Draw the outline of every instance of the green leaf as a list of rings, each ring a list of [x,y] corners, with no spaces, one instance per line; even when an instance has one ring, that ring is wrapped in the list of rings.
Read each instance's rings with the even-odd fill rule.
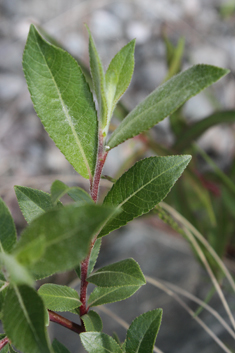
[[[106,87],[106,95],[108,107],[108,120],[107,125],[104,131],[107,136],[109,123],[111,119],[113,112],[118,101],[124,93],[128,87],[130,83],[133,74],[134,68],[134,58],[135,40],[132,40],[117,53],[114,57],[110,63],[105,75]]]
[[[113,148],[130,138],[135,136],[144,131],[149,129],[175,111],[190,98],[194,96],[207,87],[218,80],[230,71],[227,70],[208,65],[204,65],[196,65],[181,73],[175,76],[159,87],[155,90],[143,101],[134,109],[132,110],[113,133],[110,138],[107,144],[110,148]]]
[[[51,195],[52,203],[56,205],[59,200],[66,194],[68,194],[77,204],[88,203],[93,203],[93,201],[90,196],[86,191],[79,187],[70,187],[58,180],[54,181],[51,187]]]
[[[88,314],[82,316],[81,319],[83,322],[87,333],[88,332],[95,332],[93,331],[101,332],[103,327],[102,321],[100,317],[96,312],[91,310],[91,311],[88,312]]]
[[[123,286],[115,287],[107,287],[109,288],[101,287],[96,287],[90,295],[88,301],[88,305],[91,307],[97,306],[101,305],[115,302],[127,299],[128,298],[134,294],[141,286],[140,285],[136,286],[132,285],[129,286],[127,285]]]
[[[35,218],[52,208],[53,208],[53,203],[51,202],[51,198],[49,194],[39,190],[21,186],[14,186],[15,191],[19,206],[21,210],[23,215],[28,223],[32,221]]]
[[[42,300],[34,289],[25,285],[13,286],[9,287],[3,309],[3,324],[6,334],[16,348],[23,351],[25,353],[52,353],[50,348],[45,326],[44,309],[43,302]]]
[[[5,297],[9,283],[5,281],[0,280],[0,311],[1,313],[2,309],[4,303]]]
[[[76,207],[69,205],[62,208],[50,210],[39,217],[29,224],[22,234],[15,250],[16,255],[19,257],[21,252],[39,237],[44,237],[44,251],[40,259],[28,266],[37,279],[48,276],[56,272],[66,271],[75,267],[85,258],[89,250],[90,243],[92,239],[110,215],[115,209],[93,204]]]
[[[98,332],[86,332],[80,334],[80,338],[83,345],[87,351],[87,352],[92,353],[122,353],[122,349],[120,347],[113,338],[109,336],[106,334]]]
[[[70,353],[68,349],[56,339],[54,339],[52,345],[53,348],[55,353]]]
[[[31,275],[25,266],[22,265],[17,259],[14,255],[11,255],[1,251],[0,256],[1,265],[4,266],[5,272],[7,273],[8,281],[13,284],[24,284],[33,285],[34,281]]]
[[[124,225],[133,219],[143,214],[148,212],[157,204],[164,199],[191,159],[191,156],[183,156],[155,157],[147,158],[138,162],[118,179],[106,196],[104,200],[105,205],[115,206],[122,211],[116,216],[109,219],[99,235],[101,237]]]
[[[137,262],[131,258],[130,259],[126,259],[110,265],[104,267],[91,274],[87,279],[87,281],[96,285],[100,287],[115,287],[128,285],[139,286],[144,285],[146,282],[143,274]]]
[[[12,249],[16,241],[16,231],[13,219],[8,208],[2,199],[0,197],[0,230],[1,228],[0,235],[0,241],[1,245],[6,252],[10,252]]]
[[[97,260],[99,253],[101,245],[101,241],[102,241],[101,239],[97,239],[92,249],[90,258],[88,268],[87,276],[89,276],[93,270]]]
[[[129,328],[127,332],[126,341],[126,353],[149,353],[153,352],[153,349],[157,334],[159,330],[161,322],[162,316],[162,309],[156,309],[145,313],[136,318],[132,323]]]
[[[179,151],[183,151],[183,150],[191,145],[193,141],[194,141],[200,137],[207,129],[218,124],[227,123],[234,123],[235,121],[235,111],[233,110],[223,111],[216,112],[209,116],[193,124],[185,130],[183,132],[178,138],[176,142],[175,143],[173,148]]]
[[[8,353],[17,353],[10,344],[9,346],[9,350]]]
[[[94,173],[96,161],[97,139],[97,120],[96,111],[91,92],[80,67],[70,54],[44,40],[33,25],[31,25],[26,45],[23,56],[23,68],[28,86],[35,109],[43,124],[46,130],[57,146],[73,166],[77,172],[86,178],[91,178]]]
[[[90,69],[94,88],[96,96],[98,102],[99,112],[99,120],[100,118],[102,128],[106,127],[107,121],[107,104],[105,92],[105,77],[101,61],[98,53],[93,39],[90,31],[88,27],[86,25],[89,35],[89,47]]]
[[[81,305],[77,291],[69,287],[61,285],[53,284],[44,284],[39,288],[38,292],[39,294],[42,298],[47,309],[55,311],[69,311],[78,307]]]

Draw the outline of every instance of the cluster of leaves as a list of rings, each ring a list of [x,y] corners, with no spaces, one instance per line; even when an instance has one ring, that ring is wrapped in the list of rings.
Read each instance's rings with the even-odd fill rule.
[[[120,50],[112,60],[105,74],[91,34],[89,32],[89,44],[90,66],[94,92],[97,102],[98,114],[95,105],[93,95],[82,71],[75,60],[66,52],[43,39],[34,26],[31,26],[23,57],[23,66],[28,86],[35,109],[45,128],[58,147],[77,172],[90,181],[90,194],[78,187],[70,187],[57,179],[52,185],[50,194],[26,187],[16,186],[15,190],[19,205],[28,225],[17,240],[13,219],[5,203],[0,200],[1,244],[1,266],[0,301],[1,319],[6,333],[0,342],[1,352],[15,352],[13,347],[25,353],[69,352],[64,346],[56,340],[50,345],[46,330],[50,320],[69,328],[78,333],[85,348],[89,353],[98,352],[103,353],[110,351],[120,353],[151,352],[160,326],[162,311],[158,309],[145,313],[134,320],[127,331],[126,339],[123,344],[102,332],[102,321],[98,314],[89,308],[122,300],[134,294],[146,282],[143,273],[135,260],[128,259],[94,270],[100,247],[102,237],[150,210],[164,199],[189,162],[191,157],[187,155],[146,158],[136,163],[117,180],[107,194],[102,204],[96,204],[103,165],[109,150],[130,138],[150,128],[179,108],[185,101],[225,75],[227,70],[206,65],[197,65],[174,77],[158,88],[134,109],[121,123],[107,140],[110,121],[117,102],[128,87],[133,73],[134,63],[134,40]],[[55,273],[65,271],[74,269],[81,280],[80,295],[72,288],[48,283],[41,286],[37,292],[34,288],[35,281],[49,276]],[[71,312],[80,316],[81,324],[69,323],[55,312]],[[67,205],[62,204],[61,199],[66,193],[74,201]],[[95,284],[95,288],[87,300],[86,288],[89,283]]]

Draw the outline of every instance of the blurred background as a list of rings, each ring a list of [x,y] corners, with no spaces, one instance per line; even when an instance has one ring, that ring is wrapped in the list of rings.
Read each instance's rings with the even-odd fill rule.
[[[144,135],[123,144],[110,152],[104,173],[116,178],[119,167],[123,171],[130,167],[135,161],[146,156],[189,152],[195,155],[192,170],[196,179],[186,179],[184,186],[174,187],[167,201],[200,229],[221,257],[225,258],[230,270],[234,275],[235,241],[235,194],[234,190],[235,166],[234,160],[235,154],[235,58],[235,0],[135,0],[116,1],[108,0],[46,0],[0,0],[0,195],[8,205],[16,222],[19,234],[26,224],[17,205],[13,185],[22,185],[40,189],[48,192],[53,181],[58,179],[70,185],[78,185],[88,189],[88,183],[77,174],[47,135],[33,109],[22,70],[22,55],[30,24],[34,23],[88,68],[88,36],[84,23],[90,27],[105,68],[117,51],[129,41],[136,37],[135,69],[131,85],[122,99],[122,104],[116,112],[116,119],[111,127],[113,129],[124,116],[161,83],[176,73],[198,63],[205,63],[230,69],[231,73],[211,87],[186,103],[182,109],[172,118],[167,118],[151,131],[150,135]],[[135,221],[104,239],[98,267],[130,256],[136,259],[146,275],[174,283],[204,300],[211,289],[211,284],[199,262],[192,252],[187,242],[160,221],[156,216]],[[139,314],[157,307],[163,307],[163,321],[156,344],[165,353],[208,352],[218,353],[223,351],[213,340],[172,297],[148,284],[132,298],[120,303],[108,305],[111,310],[129,323]],[[57,336],[72,352],[84,352],[76,335],[52,324],[50,328],[51,337]],[[234,341],[210,315],[203,311],[199,316],[222,341],[231,348],[235,349]],[[123,341],[126,330],[106,314],[101,312],[104,322],[104,331],[110,334],[115,330]],[[208,117],[212,117],[208,126],[200,129],[184,147],[180,146],[188,129]],[[59,283],[68,283],[74,279],[74,274],[70,273],[51,279]],[[210,299],[210,304],[226,318],[221,305],[216,295]],[[226,296],[234,313],[234,297],[224,284]],[[102,193],[112,185],[106,180],[102,180]],[[187,304],[195,311],[197,306],[186,300]]]

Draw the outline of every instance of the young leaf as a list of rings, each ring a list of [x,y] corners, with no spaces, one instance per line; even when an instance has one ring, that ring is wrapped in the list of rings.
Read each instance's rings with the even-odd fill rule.
[[[69,205],[62,208],[50,210],[39,217],[29,224],[22,234],[16,247],[15,252],[18,258],[20,257],[20,252],[24,250],[32,242],[39,237],[44,237],[44,251],[42,255],[37,261],[32,263],[29,268],[36,277],[40,278],[48,276],[56,272],[66,271],[75,267],[85,258],[88,252],[91,240],[114,210],[113,208],[109,208],[99,205],[86,204],[82,206],[76,207]]]
[[[12,249],[16,241],[16,231],[13,219],[8,208],[2,199],[0,197],[0,230],[1,228],[0,235],[0,242],[2,247],[6,252],[10,252]]]
[[[105,92],[105,77],[101,61],[98,53],[93,39],[90,31],[88,27],[87,28],[89,35],[89,49],[90,65],[90,69],[93,83],[98,103],[99,111],[99,116],[102,128],[106,127],[107,121],[107,104]]]
[[[8,282],[0,280],[0,316],[1,314],[2,308],[4,303],[5,297],[9,283],[8,285]]]
[[[91,254],[89,262],[87,275],[89,276],[93,270],[97,260],[99,253],[101,245],[101,241],[102,241],[101,239],[97,239],[95,243],[91,252]]]
[[[128,298],[134,294],[141,286],[140,285],[136,286],[132,285],[129,286],[127,285],[123,286],[113,287],[104,288],[106,287],[96,287],[90,295],[88,301],[89,308],[90,307],[92,307],[124,300]]]
[[[26,45],[23,56],[23,68],[28,86],[35,109],[45,128],[57,146],[73,166],[77,172],[87,179],[93,177],[96,161],[97,137],[97,120],[96,111],[91,92],[80,67],[72,56],[60,48],[50,44],[42,38],[34,26],[31,25]]]
[[[155,157],[147,158],[138,162],[118,179],[106,196],[104,202],[105,205],[115,206],[122,211],[115,217],[109,219],[99,235],[101,237],[122,226],[133,219],[143,214],[148,212],[157,204],[164,199],[191,159],[191,156],[183,156]]]
[[[8,353],[17,353],[10,344],[9,346],[9,350]],[[1,351],[1,353],[2,353],[2,352]]]
[[[106,87],[106,95],[108,107],[108,121],[105,130],[107,136],[109,121],[111,120],[112,114],[118,101],[124,93],[128,87],[130,83],[133,74],[134,66],[134,56],[135,40],[132,40],[117,53],[110,63],[105,75]]]
[[[102,321],[100,317],[96,312],[91,310],[91,311],[88,312],[88,314],[82,316],[81,318],[84,324],[87,333],[88,332],[95,332],[93,331],[101,332],[103,327]]]
[[[55,353],[70,353],[68,349],[56,339],[54,339],[52,345],[54,352]]]
[[[175,76],[159,87],[155,90],[143,101],[134,109],[132,110],[113,133],[110,138],[107,144],[110,148],[113,148],[130,138],[135,136],[144,131],[149,129],[175,111],[190,98],[194,96],[207,87],[218,80],[230,71],[209,65],[201,65],[196,65],[181,73]]]
[[[90,196],[86,191],[79,187],[70,187],[58,180],[54,181],[51,187],[51,195],[52,203],[56,205],[59,200],[63,196],[67,193],[77,204],[81,203],[93,203],[93,201]]]
[[[8,254],[2,251],[0,254],[0,258],[1,264],[5,269],[6,274],[7,272],[8,281],[13,284],[24,284],[33,285],[34,281],[31,275],[25,266],[22,265],[13,254]]]
[[[47,309],[55,311],[69,311],[78,307],[81,305],[77,291],[69,287],[55,284],[44,284],[39,288],[38,292],[39,294],[42,298]]]
[[[91,274],[87,279],[87,281],[96,285],[100,287],[115,287],[128,285],[139,286],[144,285],[146,282],[143,274],[137,262],[130,258],[104,267]]]
[[[80,338],[82,343],[84,347],[87,351],[89,353],[122,353],[122,349],[120,347],[113,338],[109,336],[106,334],[98,332],[86,332],[80,334]]]
[[[162,316],[162,309],[156,309],[145,313],[136,318],[132,323],[129,328],[127,332],[125,350],[126,353],[152,353],[157,334],[159,330],[161,322]]]
[[[28,223],[32,221],[35,218],[52,208],[53,208],[53,203],[51,202],[51,198],[49,194],[39,190],[21,186],[16,186],[14,187],[19,206],[21,210],[24,217]]]
[[[53,353],[49,345],[48,339],[44,322],[45,322],[44,313],[44,308],[42,300],[34,289],[25,285],[13,286],[9,287],[3,309],[3,324],[6,334],[14,346],[25,353]]]

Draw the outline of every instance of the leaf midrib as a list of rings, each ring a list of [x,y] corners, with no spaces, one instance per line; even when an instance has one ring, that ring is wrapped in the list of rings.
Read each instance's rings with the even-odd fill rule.
[[[53,82],[58,94],[61,105],[67,120],[72,131],[74,137],[82,156],[86,166],[90,180],[92,178],[92,174],[90,169],[89,164],[82,146],[75,129],[68,111],[66,106],[63,101],[60,91],[52,73],[48,65],[45,57],[39,45],[37,40],[36,39],[36,43],[47,67],[50,74]]]

